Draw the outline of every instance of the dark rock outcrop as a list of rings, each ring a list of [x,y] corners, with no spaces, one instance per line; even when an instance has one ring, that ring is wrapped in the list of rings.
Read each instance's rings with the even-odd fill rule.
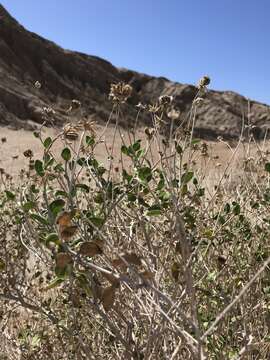
[[[62,49],[54,43],[28,31],[22,26],[0,5],[0,124],[20,128],[28,128],[31,124],[42,122],[42,107],[53,105],[56,115],[56,119],[59,124],[66,120],[65,111],[73,98],[82,101],[84,112],[98,121],[106,121],[113,106],[108,99],[109,88],[112,82],[126,81],[132,85],[134,90],[133,97],[125,107],[125,117],[121,123],[128,126],[134,119],[136,112],[134,105],[139,102],[147,103],[156,101],[160,95],[166,94],[174,96],[176,107],[181,111],[182,117],[187,116],[197,90],[194,86],[176,83],[162,77],[158,78],[123,69],[118,69],[108,62],[100,58]],[[199,136],[215,138],[216,136],[235,137],[239,135],[244,121],[252,125],[252,130],[257,137],[262,137],[268,125],[270,118],[270,107],[247,99],[233,92],[208,91],[204,101],[198,108],[195,133]],[[36,89],[34,84],[38,80],[42,85],[42,89]],[[149,122],[148,115],[142,115],[141,122]]]

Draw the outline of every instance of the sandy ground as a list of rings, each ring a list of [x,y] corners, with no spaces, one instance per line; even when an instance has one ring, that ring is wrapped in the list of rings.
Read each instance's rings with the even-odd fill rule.
[[[1,151],[0,164],[0,168],[2,168],[8,173],[14,176],[19,174],[20,169],[27,168],[28,160],[24,157],[23,152],[27,149],[32,149],[35,159],[42,157],[43,150],[39,139],[34,137],[33,132],[22,130],[12,130],[4,127],[0,127],[0,147]],[[241,144],[235,153],[235,145],[230,145],[224,142],[207,142],[208,150],[210,157],[206,158],[202,157],[199,151],[196,156],[197,166],[208,178],[208,182],[212,184],[216,183],[230,163],[229,170],[232,175],[236,177],[242,172],[243,166],[241,160],[248,149],[246,144]],[[109,163],[108,157],[114,136],[114,126],[108,127],[105,132],[102,126],[96,126],[97,138],[100,136],[104,142],[97,146],[95,153],[98,160],[102,162],[108,169]],[[121,133],[117,132],[115,140],[114,153],[114,167],[118,167],[119,158],[117,158],[121,153],[122,138],[128,145],[129,141],[129,133],[125,130],[121,130]],[[46,128],[41,132],[44,139],[48,136],[54,137],[61,131],[50,128]],[[63,145],[62,141],[57,141],[56,146],[53,147],[53,151],[56,156],[60,156]],[[136,133],[136,138],[145,139],[143,128]],[[250,156],[256,155],[257,145],[251,145],[250,150]],[[265,149],[270,148],[268,143],[258,145]],[[159,156],[157,150],[153,150],[153,155],[157,160]],[[126,162],[127,157],[123,156]]]

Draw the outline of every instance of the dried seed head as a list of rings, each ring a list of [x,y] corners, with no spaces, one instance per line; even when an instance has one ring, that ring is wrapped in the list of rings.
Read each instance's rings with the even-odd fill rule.
[[[155,130],[152,128],[150,128],[146,127],[144,131],[145,131],[146,136],[150,139],[153,137]]]
[[[84,119],[85,120],[80,120],[77,124],[75,128],[78,130],[83,130],[88,131],[93,135],[97,134],[96,133],[94,127],[96,123],[93,121],[88,120]]]
[[[196,105],[201,105],[204,101],[205,100],[201,97],[199,97],[197,98],[192,102]]]
[[[53,117],[56,113],[51,107],[43,107],[43,113],[49,117]]]
[[[158,101],[159,103],[159,105],[167,107],[168,106],[172,104],[173,98],[172,96],[165,95],[161,95],[163,96],[160,96]]]
[[[81,102],[75,99],[74,98],[71,102],[70,106],[67,110],[67,113],[71,113],[73,111],[78,110],[81,106]]]
[[[155,114],[159,112],[160,110],[160,106],[157,104],[151,105],[153,104],[148,104],[147,108],[148,112],[149,112],[153,114]]]
[[[180,116],[180,111],[174,110],[176,109],[171,109],[167,114],[168,118],[172,119],[170,120],[175,120],[179,118]]]
[[[39,81],[36,81],[34,84],[34,86],[35,88],[40,89],[42,85],[41,84]]]
[[[113,102],[120,103],[125,103],[129,97],[130,97],[132,92],[132,88],[130,85],[123,82],[120,82],[116,84],[111,84],[110,93],[109,92],[109,97]]]
[[[71,105],[73,110],[77,109],[81,107],[81,102],[75,99],[73,99],[71,103]]]
[[[147,105],[145,105],[140,102],[135,106],[139,109],[144,110],[146,110],[147,109]]]
[[[208,76],[204,76],[199,80],[198,87],[200,89],[205,88],[206,86],[210,84],[210,78]]]
[[[30,149],[28,149],[24,151],[23,154],[26,158],[32,158],[33,156],[33,151]]]
[[[77,140],[79,136],[78,131],[78,129],[76,127],[69,123],[68,123],[64,126],[63,131],[64,138],[65,138],[72,141]]]

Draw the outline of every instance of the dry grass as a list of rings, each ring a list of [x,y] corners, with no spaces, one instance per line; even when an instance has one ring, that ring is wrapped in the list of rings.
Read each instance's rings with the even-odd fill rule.
[[[68,136],[60,136],[59,130],[43,128],[36,139],[28,132],[3,129],[2,157],[2,190],[0,196],[0,229],[3,246],[0,252],[1,285],[0,300],[2,305],[1,322],[2,330],[0,347],[3,359],[148,359],[269,359],[269,307],[270,287],[269,276],[270,248],[269,241],[270,169],[268,143],[257,143],[252,137],[233,145],[221,141],[214,143],[193,140],[192,134],[196,118],[192,112],[188,122],[174,127],[166,115],[172,106],[172,98],[164,96],[146,109],[152,118],[152,128],[147,130],[132,128],[125,130],[109,122],[106,128],[97,127],[95,136],[89,126],[76,129],[74,125]],[[131,93],[123,86],[112,88],[116,119],[121,118],[121,103]],[[34,155],[26,158],[21,153],[30,148]],[[19,159],[12,159],[12,154],[19,155]],[[22,166],[25,170],[17,175]],[[197,100],[193,107],[200,106]]]

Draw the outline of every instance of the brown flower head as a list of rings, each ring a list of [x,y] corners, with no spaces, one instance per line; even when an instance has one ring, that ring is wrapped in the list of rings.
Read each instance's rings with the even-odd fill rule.
[[[56,113],[54,109],[50,107],[43,107],[43,114],[49,117],[53,117],[55,114]]]
[[[109,100],[110,98],[113,102],[120,103],[125,103],[129,97],[130,97],[132,92],[132,88],[130,85],[123,82],[120,82],[116,84],[111,84],[111,85],[109,96]]]
[[[93,121],[89,121],[91,120],[83,119],[85,120],[80,120],[76,126],[77,129],[88,131],[93,135],[95,135],[95,131],[94,127],[96,123]]]
[[[163,96],[160,96],[158,101],[159,105],[163,107],[167,107],[171,105],[173,100],[173,97],[171,96],[165,95],[161,95]]]
[[[28,149],[24,151],[23,154],[26,158],[32,158],[33,156],[33,151],[30,149]]]
[[[64,138],[65,138],[72,141],[77,140],[79,136],[78,131],[78,129],[73,125],[69,123],[68,123],[64,126],[63,131]]]
[[[208,76],[204,76],[199,80],[198,87],[199,89],[203,89],[204,88],[208,85],[210,84],[210,78]]]
[[[67,111],[67,113],[71,113],[71,112],[79,109],[80,107],[81,109],[81,102],[79,100],[73,99],[71,102],[70,106]]]
[[[40,82],[38,81],[37,80],[34,84],[34,86],[36,89],[40,89],[42,86]]]

